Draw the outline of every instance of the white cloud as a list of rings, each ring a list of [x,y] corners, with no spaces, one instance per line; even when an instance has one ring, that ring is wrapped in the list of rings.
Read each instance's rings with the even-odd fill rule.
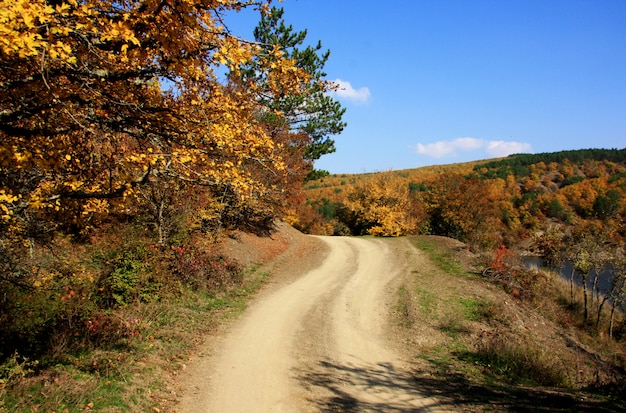
[[[489,141],[482,139],[468,137],[464,137],[448,141],[440,141],[428,144],[424,144],[418,143],[416,147],[417,154],[435,158],[442,158],[448,156],[458,156],[460,152],[467,152],[479,150],[484,150],[484,157],[504,157],[515,153],[532,152],[531,144],[512,141]]]
[[[512,141],[507,142],[499,140],[501,141],[489,141],[486,150],[487,155],[494,157],[504,157],[512,154],[519,153],[525,153],[532,152],[532,148],[530,144]]]
[[[484,146],[486,142],[484,140],[468,137],[461,138],[458,138],[452,141],[441,141],[425,145],[421,143],[417,144],[417,152],[418,154],[436,158],[441,158],[450,155],[456,156],[458,151],[468,151],[478,149]]]
[[[338,85],[337,89],[332,92],[335,95],[340,99],[347,100],[359,104],[364,104],[370,101],[371,95],[370,91],[367,87],[363,87],[356,89],[353,87],[349,81],[345,81],[337,78],[334,82]]]

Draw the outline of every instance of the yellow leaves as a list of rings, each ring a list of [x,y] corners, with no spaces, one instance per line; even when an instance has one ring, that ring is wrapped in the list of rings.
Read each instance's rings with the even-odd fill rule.
[[[12,156],[14,160],[13,166],[17,169],[21,169],[31,160],[32,156],[29,152],[25,151],[21,151],[18,147],[14,146],[13,147]]]
[[[18,200],[20,198],[16,196],[6,192],[4,189],[0,189],[0,202],[5,203],[12,203]]]
[[[71,64],[75,63],[76,59],[72,54],[72,49],[68,43],[62,40],[71,34],[72,28],[58,19],[70,15],[70,7],[69,3],[62,3],[54,8],[46,4],[44,0],[4,0],[0,6],[0,49],[7,55],[15,55],[20,58],[26,58],[40,55],[45,52],[50,58],[64,61]]]
[[[90,199],[85,202],[82,206],[81,214],[84,216],[90,215],[96,213],[100,214],[109,212],[109,206],[107,202],[103,200],[95,199]]]
[[[368,229],[367,234],[378,236],[400,236],[414,231],[416,227],[415,219],[409,213],[409,190],[408,183],[394,174],[389,173],[379,173],[375,175],[361,185],[356,187],[348,196],[346,205]]]
[[[53,59],[57,59],[62,60],[68,63],[72,64],[76,63],[77,60],[75,56],[72,56],[72,48],[68,45],[59,41],[50,46],[48,50],[49,56]]]
[[[160,181],[193,183],[231,188],[240,201],[261,196],[272,188],[274,176],[287,167],[283,156],[289,149],[275,142],[275,138],[261,119],[257,91],[254,85],[221,84],[217,77],[223,64],[235,72],[239,66],[253,59],[264,59],[258,47],[230,35],[226,29],[220,29],[213,13],[241,9],[243,1],[206,1],[200,8],[196,0],[174,2],[154,13],[161,3],[152,1],[106,2],[97,0],[50,2],[46,0],[0,0],[0,54],[7,68],[20,67],[23,83],[36,85],[30,90],[14,91],[16,107],[43,90],[41,107],[52,108],[32,116],[32,125],[12,125],[33,131],[29,142],[18,142],[19,137],[4,137],[0,150],[0,166],[20,174],[31,168],[35,177],[30,183],[24,177],[24,204],[41,215],[48,214],[56,219],[68,211],[77,216],[106,211],[109,201],[122,208],[137,202],[133,196],[142,180],[158,185]],[[297,93],[306,77],[278,48],[258,68],[268,72],[276,93]],[[172,95],[164,93],[158,82],[166,77],[175,81]],[[0,215],[7,216],[13,207],[8,199],[0,198]],[[101,203],[89,199],[101,194],[111,197],[120,198]],[[47,131],[67,130],[71,132],[50,135]],[[19,70],[4,70],[7,79]],[[283,114],[275,113],[272,118],[279,119]]]
[[[101,41],[121,41],[127,43],[131,43],[139,47],[140,42],[135,35],[134,31],[130,27],[126,21],[110,22],[103,22],[102,34],[100,36]]]
[[[141,162],[142,162],[146,159],[147,155],[142,153],[138,155],[134,154],[130,154],[127,158],[128,161],[136,163]]]
[[[33,280],[32,285],[36,288],[44,288],[50,286],[54,280],[56,276],[61,275],[49,270],[38,269],[37,274],[37,279]]]
[[[75,191],[82,187],[85,184],[81,181],[72,180],[74,181],[67,182],[65,183],[65,187],[70,190],[73,191]]]
[[[55,26],[51,28],[50,29],[50,33],[54,35],[64,36],[68,36],[72,31],[73,30],[69,27]]]
[[[131,13],[124,13],[122,19],[118,19],[113,12],[112,17],[107,17],[95,10],[97,6],[102,7],[95,2],[85,2],[79,5],[77,1],[64,1],[54,7],[49,6],[45,0],[4,0],[0,4],[0,48],[6,55],[15,55],[21,58],[40,56],[44,53],[49,58],[71,64],[77,63],[77,58],[73,53],[74,33],[78,33],[85,37],[98,36],[102,42],[122,42],[121,59],[124,63],[129,61],[126,55],[130,45],[140,46],[140,41],[130,26]]]
[[[55,11],[52,7],[48,6],[44,0],[4,0],[0,5],[0,26],[7,30],[12,27],[20,29],[33,29],[44,23],[50,22],[50,17]]]
[[[269,58],[269,60],[264,63],[268,71],[267,76],[267,85],[270,89],[270,94],[277,96],[294,95],[298,95],[304,92],[312,76],[303,69],[297,68],[295,60],[283,58],[281,52]]]
[[[68,16],[70,12],[71,9],[71,5],[67,2],[63,2],[60,4],[56,5],[55,10],[60,16]]]
[[[214,60],[223,65],[228,66],[231,71],[236,70],[238,66],[247,62],[252,58],[253,50],[252,46],[248,45],[233,37],[229,36],[226,36],[220,40],[221,46],[215,51],[213,56]]]
[[[223,65],[227,65],[228,61],[227,57],[228,53],[227,49],[224,47],[219,50],[215,52],[214,56],[217,61]]]
[[[13,206],[12,204],[18,201],[19,197],[12,194],[4,189],[0,189],[0,217],[4,222],[11,220],[13,213]]]

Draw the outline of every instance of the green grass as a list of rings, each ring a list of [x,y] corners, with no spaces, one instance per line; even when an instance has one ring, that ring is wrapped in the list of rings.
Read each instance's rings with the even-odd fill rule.
[[[451,251],[438,245],[433,241],[423,237],[419,237],[414,242],[417,248],[426,253],[432,262],[436,265],[443,271],[448,274],[465,277],[471,274],[463,268],[461,264],[457,260],[453,258]]]
[[[434,310],[437,304],[437,299],[434,294],[429,291],[419,288],[415,288],[415,293],[419,308],[424,315],[429,316],[434,315]]]
[[[536,386],[545,386],[567,388],[572,387],[557,360],[550,356],[550,352],[541,348],[535,343],[513,339],[508,340],[493,340],[486,343],[476,351],[470,351],[458,352],[459,360],[482,367],[482,372],[487,378],[502,380],[507,383],[519,385]]]
[[[494,309],[494,305],[491,301],[483,299],[467,298],[459,298],[459,303],[463,309],[464,316],[466,320],[475,321],[479,321],[483,320],[488,319],[493,315]]]

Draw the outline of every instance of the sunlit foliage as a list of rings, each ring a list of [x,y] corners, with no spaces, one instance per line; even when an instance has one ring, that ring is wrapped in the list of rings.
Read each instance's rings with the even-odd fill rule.
[[[501,244],[512,245],[529,238],[555,225],[565,228],[585,227],[589,223],[600,227],[610,237],[610,242],[619,245],[624,243],[626,229],[623,224],[626,213],[626,150],[587,150],[559,152],[552,154],[516,155],[500,160],[428,167],[380,174],[391,185],[409,188],[411,201],[410,208],[412,215],[418,217],[417,231],[421,233],[450,236],[468,243],[475,249],[487,248],[491,249]],[[340,211],[342,205],[348,205],[347,194],[351,194],[354,188],[362,188],[375,174],[327,176],[307,184],[305,188],[309,205],[323,207],[323,199]],[[352,217],[333,216],[352,228],[352,233],[360,233]],[[324,228],[322,224],[311,228]]]
[[[2,32],[0,85],[2,90],[0,120],[0,173],[2,179],[0,206],[5,224],[17,227],[26,214],[48,216],[53,223],[70,219],[72,225],[85,226],[98,215],[128,208],[141,186],[149,182],[162,182],[168,185],[194,184],[215,188],[232,195],[239,202],[266,194],[274,189],[270,183],[257,179],[251,170],[260,167],[279,172],[285,169],[281,142],[275,141],[259,119],[258,91],[253,84],[235,88],[218,82],[217,70],[224,65],[233,72],[260,50],[256,45],[231,36],[221,23],[221,14],[241,9],[247,2],[186,0],[173,3],[154,1],[63,1],[57,2],[9,0],[0,5],[0,20]],[[277,49],[265,56],[260,66],[268,80],[263,93],[299,94],[309,75],[298,68]]]
[[[389,172],[373,175],[360,184],[354,187],[347,197],[346,208],[354,215],[355,225],[359,232],[377,236],[398,236],[413,233],[417,226],[417,222],[411,214],[409,189],[404,180]]]

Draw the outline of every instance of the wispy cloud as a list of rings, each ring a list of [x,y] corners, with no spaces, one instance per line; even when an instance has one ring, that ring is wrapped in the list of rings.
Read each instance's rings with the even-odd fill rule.
[[[530,144],[521,142],[497,140],[490,141],[471,137],[463,137],[448,141],[440,141],[428,144],[424,144],[418,143],[416,147],[417,154],[435,158],[442,158],[448,156],[458,156],[460,152],[468,152],[472,151],[483,150],[485,157],[503,157],[515,153],[532,152],[532,148]]]
[[[371,94],[369,88],[365,87],[361,87],[357,89],[354,88],[349,81],[346,81],[341,79],[337,79],[333,81],[337,85],[337,89],[331,92],[340,99],[349,101],[355,103],[360,104],[364,104],[369,102],[371,98]]]

